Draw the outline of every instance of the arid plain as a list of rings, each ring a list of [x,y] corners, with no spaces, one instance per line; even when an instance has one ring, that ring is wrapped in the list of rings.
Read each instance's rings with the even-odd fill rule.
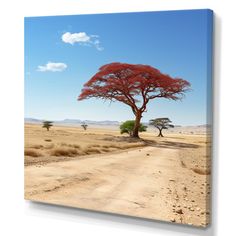
[[[181,127],[164,132],[165,137],[159,138],[154,129],[150,129],[146,132],[140,134],[140,140],[130,138],[125,135],[120,135],[118,126],[89,126],[85,132],[81,127],[63,126],[54,126],[48,131],[38,124],[29,124],[25,123],[25,199],[42,202],[121,214],[125,214],[133,216],[199,226],[203,227],[209,224],[210,216],[209,202],[210,196],[210,170],[211,166],[210,159],[211,142],[210,135],[201,127]]]

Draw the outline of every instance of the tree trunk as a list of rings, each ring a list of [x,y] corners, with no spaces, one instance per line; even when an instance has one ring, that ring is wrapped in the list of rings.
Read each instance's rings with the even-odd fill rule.
[[[158,137],[164,137],[162,133],[162,129],[159,129],[159,133]]]
[[[139,134],[140,122],[142,117],[142,113],[140,112],[139,111],[136,115],[135,123],[132,137],[137,138],[139,138]]]

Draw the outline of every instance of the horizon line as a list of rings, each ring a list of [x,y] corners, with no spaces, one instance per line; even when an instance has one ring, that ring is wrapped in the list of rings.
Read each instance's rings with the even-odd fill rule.
[[[24,119],[32,119],[42,121],[47,121],[58,122],[62,122],[66,120],[72,120],[84,122],[84,121],[101,122],[107,121],[110,122],[116,122],[121,123],[126,121],[124,120],[121,121],[117,120],[98,120],[84,119],[86,120],[75,118],[77,119],[73,118],[56,119],[55,120],[53,119],[43,119],[31,117],[24,117]],[[210,126],[213,124],[209,123],[204,123],[199,124],[177,124],[174,126]],[[142,123],[149,123],[149,121],[144,121],[146,120],[142,121]],[[131,118],[130,120],[132,120]]]

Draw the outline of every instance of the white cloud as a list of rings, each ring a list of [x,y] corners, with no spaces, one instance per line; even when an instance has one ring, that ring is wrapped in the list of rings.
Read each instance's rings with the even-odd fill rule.
[[[62,41],[66,43],[69,43],[73,45],[74,43],[78,43],[80,42],[85,43],[90,41],[90,36],[89,36],[84,32],[75,33],[71,34],[70,32],[67,32],[62,35]]]
[[[43,72],[49,71],[54,72],[60,72],[66,69],[67,67],[68,66],[64,63],[57,63],[53,62],[49,62],[45,65],[41,66],[39,65],[37,69],[38,71]]]
[[[68,43],[72,45],[76,44],[74,43],[79,43],[80,45],[93,46],[98,50],[101,51],[104,49],[101,45],[100,41],[98,40],[99,36],[97,35],[89,35],[84,32],[74,33],[67,32],[63,34],[61,38],[64,43]]]

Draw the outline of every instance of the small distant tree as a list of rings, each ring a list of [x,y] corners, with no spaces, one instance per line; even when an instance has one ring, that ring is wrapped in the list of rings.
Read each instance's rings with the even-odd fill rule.
[[[133,135],[135,124],[135,120],[128,120],[126,121],[120,125],[120,130],[121,134],[126,133],[127,133],[131,136],[129,137],[133,137]],[[146,126],[141,123],[140,122],[139,128],[139,132],[145,132],[147,130],[147,126]]]
[[[47,129],[48,132],[49,130],[53,125],[52,123],[54,123],[52,121],[43,121],[43,126],[42,127]]]
[[[172,122],[172,121],[168,119],[170,118],[155,118],[157,119],[153,119],[149,121],[149,124],[154,126],[155,127],[159,130],[159,134],[158,137],[163,137],[162,130],[165,129],[172,128],[175,126],[171,124]]]
[[[86,123],[82,123],[81,126],[81,128],[82,126],[84,130],[87,130],[88,125]]]

